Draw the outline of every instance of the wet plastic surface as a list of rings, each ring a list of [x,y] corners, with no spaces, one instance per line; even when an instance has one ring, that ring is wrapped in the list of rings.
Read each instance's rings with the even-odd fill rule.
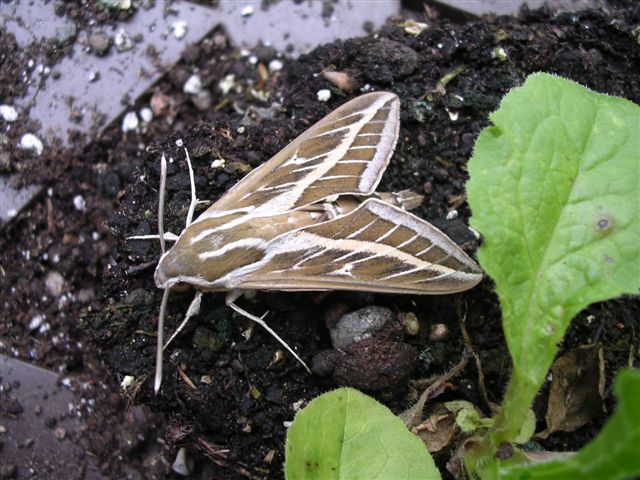
[[[87,134],[86,141],[98,137],[104,128],[122,114],[127,105],[149,89],[168,68],[178,61],[186,45],[196,42],[210,31],[217,23],[215,12],[210,9],[185,2],[172,3],[172,15],[164,16],[164,2],[156,2],[152,9],[139,11],[129,22],[113,27],[108,33],[114,35],[122,29],[131,38],[138,36],[140,43],[133,42],[130,50],[112,53],[105,56],[98,56],[87,51],[87,47],[76,41],[72,56],[65,58],[53,68],[61,75],[55,79],[50,74],[41,81],[33,79],[27,96],[15,102],[19,109],[27,108],[33,102],[28,116],[42,125],[36,134],[46,143],[55,137],[66,144],[70,130]],[[23,46],[31,42],[54,37],[70,25],[68,20],[55,15],[53,1],[45,4],[22,2],[3,5],[2,23]],[[11,188],[6,178],[0,176],[0,218],[5,220],[18,211],[40,192],[40,188],[33,186],[18,190]],[[184,37],[176,38],[172,28],[177,22],[186,22],[187,28]],[[146,54],[151,45],[155,52],[154,57]]]
[[[467,14],[479,16],[490,13],[498,15],[506,15],[517,14],[522,5],[526,3],[529,9],[535,9],[543,7],[545,5],[553,9],[561,9],[565,11],[572,11],[590,8],[594,8],[605,3],[601,0],[529,0],[526,2],[516,0],[429,0],[428,4],[443,5]]]
[[[120,52],[113,47],[108,55],[98,56],[88,51],[87,47],[77,40],[72,54],[53,67],[61,75],[55,79],[50,75],[41,82],[34,80],[26,97],[17,101],[18,107],[26,107],[33,102],[29,116],[41,123],[41,130],[36,133],[44,139],[55,136],[64,142],[68,142],[68,133],[72,130],[90,134],[87,141],[101,133],[103,128],[116,119],[130,103],[150,88],[164,72],[178,60],[186,45],[196,42],[211,30],[217,23],[218,17],[212,9],[184,2],[172,3],[170,15],[164,15],[164,2],[156,2],[150,10],[141,9],[128,21],[113,27],[101,26],[100,30],[114,37],[121,29],[130,38],[140,38],[139,42],[131,41],[132,49]],[[3,13],[9,31],[25,42],[36,40],[35,36],[29,37],[29,32],[38,32],[38,37],[50,38],[67,25],[67,19],[54,15],[53,2],[42,5],[22,2],[5,6],[7,11]],[[186,31],[183,38],[176,38],[174,28],[177,22],[186,22]],[[151,56],[148,49],[152,46],[155,53]],[[37,26],[27,30],[22,25]]]
[[[40,192],[41,188],[40,186],[32,185],[17,190],[11,187],[7,177],[0,176],[0,219],[4,220],[12,217],[18,212],[36,195]]]
[[[371,29],[377,29],[390,17],[399,13],[400,7],[400,0],[387,0],[380,2],[351,0],[335,2],[312,1],[299,3],[284,1],[272,3],[263,9],[260,1],[220,0],[219,11],[222,15],[221,22],[236,45],[240,47],[252,47],[260,41],[270,44],[279,51],[295,57],[310,50],[318,45],[336,40],[365,35],[367,23]],[[254,11],[249,16],[245,13],[249,11]]]
[[[70,389],[62,384],[67,382],[54,373],[32,365],[0,355],[0,440],[2,447],[2,466],[5,475],[14,470],[14,475],[5,478],[42,478],[59,479],[80,478],[95,479],[104,478],[98,470],[92,458],[87,456],[78,440],[82,423],[80,412]]]
[[[278,2],[263,10],[260,2],[238,2],[234,0],[222,0],[218,8],[209,8],[183,1],[172,3],[169,14],[165,11],[165,2],[156,2],[150,10],[141,9],[128,21],[109,28],[101,27],[111,37],[122,31],[129,39],[138,38],[130,50],[120,51],[112,47],[108,55],[96,56],[81,42],[76,39],[73,54],[53,67],[60,75],[56,80],[52,75],[32,79],[28,94],[15,102],[20,110],[32,105],[28,116],[41,124],[40,130],[34,133],[47,143],[56,138],[66,144],[71,131],[86,133],[86,141],[99,137],[105,127],[122,115],[126,108],[151,87],[167,69],[177,62],[186,46],[197,42],[219,24],[224,25],[237,46],[250,47],[261,41],[270,44],[279,51],[295,56],[316,46],[336,39],[364,35],[366,22],[373,28],[381,26],[386,19],[399,11],[399,0],[377,3],[373,9],[365,2],[344,1],[331,5],[331,11],[324,11],[324,2],[316,1],[292,6],[289,2]],[[0,18],[2,24],[23,47],[31,42],[55,37],[71,27],[69,19],[54,15],[54,3],[12,2],[3,6]],[[10,187],[6,179],[0,176],[0,218],[5,220],[21,210],[40,190],[37,186],[18,191]],[[79,32],[78,39],[86,36],[86,32]],[[184,37],[176,32],[184,27]]]

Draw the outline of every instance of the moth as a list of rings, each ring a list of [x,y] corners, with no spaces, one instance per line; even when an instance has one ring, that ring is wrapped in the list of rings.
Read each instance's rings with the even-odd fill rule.
[[[304,363],[264,321],[237,306],[234,301],[246,290],[306,291],[331,290],[349,290],[422,295],[455,293],[474,287],[482,278],[482,272],[473,260],[439,229],[402,208],[416,200],[404,192],[397,194],[376,194],[375,190],[392,156],[399,133],[400,100],[394,93],[374,92],[362,95],[344,104],[308,129],[268,161],[252,171],[191,223],[197,202],[191,165],[187,154],[192,184],[192,201],[185,229],[177,236],[164,233],[162,226],[163,186],[160,190],[159,235],[163,252],[154,274],[155,284],[164,291],[158,325],[158,348],[155,389],[159,389],[162,369],[163,322],[169,290],[178,285],[187,283],[200,291],[227,291],[226,303],[238,313],[259,323],[277,338],[300,362]],[[199,307],[201,293],[198,293],[175,335]],[[164,252],[164,239],[176,241],[171,248]],[[166,176],[166,161],[163,156],[163,176]]]

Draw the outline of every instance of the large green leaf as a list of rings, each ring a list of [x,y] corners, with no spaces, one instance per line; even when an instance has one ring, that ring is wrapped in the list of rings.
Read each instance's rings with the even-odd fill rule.
[[[537,464],[511,467],[504,467],[500,472],[500,478],[507,480],[563,480],[567,479],[584,480],[614,480],[638,477],[640,473],[640,395],[640,370],[626,370],[620,372],[615,382],[614,388],[619,404],[610,419],[596,438],[577,453],[562,459]]]
[[[494,281],[503,312],[503,327],[520,386],[528,385],[530,391],[521,397],[531,397],[541,384],[570,320],[588,304],[627,293],[637,293],[640,287],[640,108],[630,101],[593,92],[573,82],[547,74],[533,74],[523,86],[508,93],[490,118],[494,126],[485,129],[477,140],[473,157],[468,164],[470,179],[467,185],[468,198],[472,211],[471,225],[484,235],[484,242],[478,253],[480,264]]]
[[[288,480],[311,479],[331,480],[336,479],[440,479],[439,473],[422,441],[407,430],[403,422],[387,408],[371,398],[353,389],[341,388],[318,397],[297,414],[287,436],[286,447],[285,476]]]

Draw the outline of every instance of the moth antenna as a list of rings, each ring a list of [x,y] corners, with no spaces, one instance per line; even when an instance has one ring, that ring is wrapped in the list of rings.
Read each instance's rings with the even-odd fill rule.
[[[162,380],[163,364],[163,343],[164,321],[166,314],[166,308],[170,289],[166,288],[164,291],[161,303],[159,315],[158,319],[157,332],[156,362],[154,385],[154,391],[156,395],[160,388]]]
[[[246,311],[235,304],[234,301],[238,296],[238,292],[234,291],[229,291],[225,300],[225,304],[241,315],[255,322],[261,326],[270,334],[289,352],[301,363],[308,373],[312,373],[306,364],[293,350],[275,331],[268,326],[264,319],[268,312],[261,317],[258,317]]]
[[[192,165],[189,154],[187,149],[185,148],[186,159],[188,167],[190,179],[191,195],[191,201],[188,212],[186,222],[186,227],[188,227],[192,222],[193,217],[196,205],[198,204],[198,200],[196,196],[196,192],[194,176]]]
[[[188,309],[184,319],[168,340],[163,346],[163,350],[166,349],[173,340],[182,330],[186,325],[191,318],[199,313],[203,292],[197,291],[195,296],[190,305]]]
[[[164,207],[166,186],[167,166],[167,162],[164,153],[161,158],[160,190],[159,193],[158,218],[158,234],[160,242],[161,249],[161,253],[164,255],[166,248],[165,243],[163,215],[164,217]]]

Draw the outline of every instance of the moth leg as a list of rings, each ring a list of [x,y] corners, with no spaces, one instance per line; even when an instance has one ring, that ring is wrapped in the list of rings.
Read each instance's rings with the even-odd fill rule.
[[[158,217],[158,235],[160,242],[161,248],[161,252],[164,256],[165,250],[166,252],[164,233],[164,208],[166,189],[167,165],[166,157],[165,157],[164,152],[161,158],[161,170],[159,192]]]
[[[411,190],[403,190],[398,192],[376,192],[369,197],[372,198],[376,198],[407,211],[412,210],[421,205],[425,197]]]
[[[191,196],[191,202],[188,210],[186,222],[186,228],[192,223],[194,213],[196,207],[199,202],[196,195],[196,190],[195,186],[194,173],[188,151],[185,147],[185,152],[189,173],[190,178]]]
[[[199,313],[201,304],[201,299],[204,292],[198,291],[195,296],[190,305],[185,315],[185,317],[178,327],[164,345],[163,350],[167,348],[168,346],[174,339],[183,329],[191,318]]]
[[[235,304],[234,302],[243,292],[239,290],[232,290],[227,293],[225,300],[226,305],[233,309],[237,313],[255,322],[260,325],[270,334],[301,363],[308,372],[311,373],[310,369],[306,364],[293,350],[275,331],[268,326],[264,319],[268,312],[261,317],[258,317],[246,311]]]
[[[190,179],[191,193],[191,202],[188,210],[186,222],[186,227],[188,227],[192,222],[196,206],[201,203],[207,203],[198,200],[196,196],[194,173],[188,150],[185,148],[186,159],[187,161]],[[158,220],[159,222],[159,232],[164,230],[160,223],[161,218],[163,221],[164,198],[164,193],[166,189],[166,159],[163,153],[161,161],[160,195]],[[127,237],[127,240],[151,240],[160,239],[160,234],[156,235],[140,235]],[[177,241],[178,235],[168,232],[163,233],[164,241]]]
[[[142,235],[132,236],[125,238],[128,240],[151,240],[160,239],[160,235],[154,234],[152,235]],[[164,240],[174,242],[179,238],[178,235],[174,234],[170,232],[164,232]]]
[[[161,169],[159,191],[158,218],[158,235],[143,235],[127,237],[127,240],[152,240],[159,239],[160,241],[162,254],[164,254],[166,249],[165,246],[165,241],[177,241],[178,236],[170,232],[164,232],[164,208],[166,188],[167,162],[164,153],[161,158]]]

